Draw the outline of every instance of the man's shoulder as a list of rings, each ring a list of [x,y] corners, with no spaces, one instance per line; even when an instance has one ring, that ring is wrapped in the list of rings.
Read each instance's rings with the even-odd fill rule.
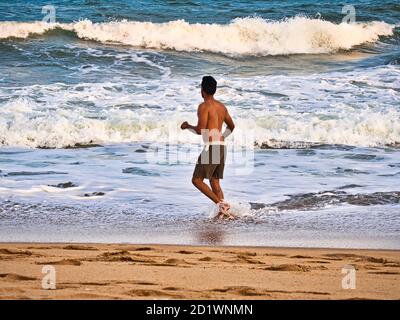
[[[207,108],[208,108],[208,104],[205,102],[201,102],[198,107],[199,110],[203,110]]]
[[[201,102],[198,107],[199,110],[203,110],[205,111],[213,107],[214,106],[215,108],[215,102],[218,106],[218,107],[222,108],[226,110],[227,110],[226,106],[221,102],[215,99],[213,103],[207,102]]]
[[[207,113],[209,110],[209,105],[207,103],[203,102],[199,104],[198,108],[198,112],[199,114],[202,113]]]
[[[226,108],[225,104],[218,100],[215,100],[216,103],[223,108],[225,108],[226,110]]]

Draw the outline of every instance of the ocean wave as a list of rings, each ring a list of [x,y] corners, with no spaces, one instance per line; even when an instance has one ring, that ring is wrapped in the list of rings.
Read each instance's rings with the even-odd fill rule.
[[[186,112],[166,111],[162,112],[149,110],[111,109],[102,111],[101,115],[94,117],[86,113],[84,109],[76,108],[73,112],[63,109],[42,109],[26,98],[18,98],[8,102],[0,108],[0,145],[38,148],[66,148],[80,145],[140,142],[179,144],[183,143],[196,144],[200,142],[198,136],[180,130],[179,126],[182,121],[192,118],[193,114]],[[316,144],[344,145],[378,147],[383,146],[397,146],[400,142],[400,111],[393,109],[382,111],[349,109],[346,113],[333,119],[311,113],[304,113],[300,114],[294,111],[282,111],[271,112],[263,116],[255,114],[253,118],[235,117],[236,129],[230,140],[231,145],[250,148],[256,147],[265,148],[307,148]]]
[[[343,145],[372,147],[395,146],[400,142],[400,125],[397,120],[400,116],[400,111],[393,109],[382,111],[376,111],[372,109],[367,109],[359,110],[350,108],[344,113],[339,113],[333,117],[327,118],[325,114],[318,114],[311,112],[301,114],[292,112],[279,112],[258,117],[256,120],[250,119],[239,120],[246,129],[240,136],[245,136],[246,131],[253,135],[256,146],[262,148],[274,148],[278,149],[293,148],[308,148],[317,145],[325,144],[332,145]]]
[[[11,38],[26,38],[30,36],[43,34],[51,30],[60,29],[73,32],[81,39],[92,40],[101,42],[135,46],[144,48],[172,50],[190,52],[205,52],[220,53],[233,56],[244,55],[265,56],[274,55],[332,53],[341,50],[347,50],[364,43],[376,42],[380,36],[391,36],[395,26],[379,21],[349,24],[345,23],[337,24],[325,20],[302,17],[295,17],[279,21],[265,20],[261,18],[238,18],[225,25],[215,24],[191,24],[183,20],[179,20],[162,23],[128,21],[97,23],[87,20],[67,24],[59,23],[50,24],[41,22],[0,22],[0,39]]]
[[[399,71],[397,66],[382,66],[377,68],[362,69],[345,72],[333,72],[309,75],[238,77],[220,77],[217,97],[227,105],[236,123],[235,133],[229,139],[230,144],[241,147],[280,148],[308,148],[317,145],[337,145],[375,147],[393,146],[400,147]],[[197,144],[201,142],[198,136],[179,130],[181,122],[187,120],[192,123],[196,121],[195,110],[200,98],[193,90],[198,84],[198,79],[174,77],[151,79],[134,78],[130,79],[115,77],[109,81],[92,83],[65,84],[61,83],[10,88],[0,87],[0,145],[11,146],[53,148],[63,148],[76,146],[138,142],[179,144],[184,143]],[[144,56],[138,60],[146,62]]]

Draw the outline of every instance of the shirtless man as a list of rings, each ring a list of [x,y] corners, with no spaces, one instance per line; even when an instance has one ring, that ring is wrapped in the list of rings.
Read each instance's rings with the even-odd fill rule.
[[[223,179],[223,175],[226,157],[226,148],[224,142],[225,138],[231,134],[235,127],[234,123],[226,107],[220,102],[214,99],[217,86],[216,80],[210,76],[203,76],[201,86],[201,95],[205,101],[198,106],[198,122],[196,126],[191,125],[187,122],[182,123],[181,128],[183,130],[187,129],[198,135],[202,135],[205,146],[199,157],[193,174],[192,183],[198,189],[218,206],[218,218],[222,218],[226,217],[231,219],[234,217],[229,213],[230,205],[224,199],[224,195],[220,185],[220,179]],[[226,123],[227,127],[222,135],[222,129],[223,123]],[[204,179],[209,179],[211,188],[204,182]]]

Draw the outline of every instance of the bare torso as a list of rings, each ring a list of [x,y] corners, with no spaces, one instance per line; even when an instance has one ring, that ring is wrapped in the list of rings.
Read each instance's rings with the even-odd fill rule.
[[[191,130],[194,134],[201,134],[205,143],[214,142],[224,141],[224,137],[229,136],[233,131],[235,127],[234,123],[225,105],[220,102],[216,100],[212,97],[208,96],[207,98],[204,98],[204,102],[199,105],[197,113],[198,115],[198,122],[196,126],[191,125],[186,121],[182,123],[181,128],[183,130],[187,129]],[[224,122],[227,127],[223,134],[222,129]]]
[[[198,107],[204,109],[201,111],[207,113],[207,120],[206,127],[207,131],[203,135],[203,140],[211,142],[220,141],[224,141],[224,138],[222,134],[222,127],[224,122],[225,122],[227,110],[224,104],[214,99],[210,100],[207,100]]]

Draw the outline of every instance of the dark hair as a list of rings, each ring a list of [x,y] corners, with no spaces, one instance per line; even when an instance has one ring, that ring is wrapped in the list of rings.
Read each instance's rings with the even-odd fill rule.
[[[203,91],[207,93],[209,95],[214,95],[216,91],[217,87],[217,81],[211,76],[204,76],[202,79],[201,87]]]

